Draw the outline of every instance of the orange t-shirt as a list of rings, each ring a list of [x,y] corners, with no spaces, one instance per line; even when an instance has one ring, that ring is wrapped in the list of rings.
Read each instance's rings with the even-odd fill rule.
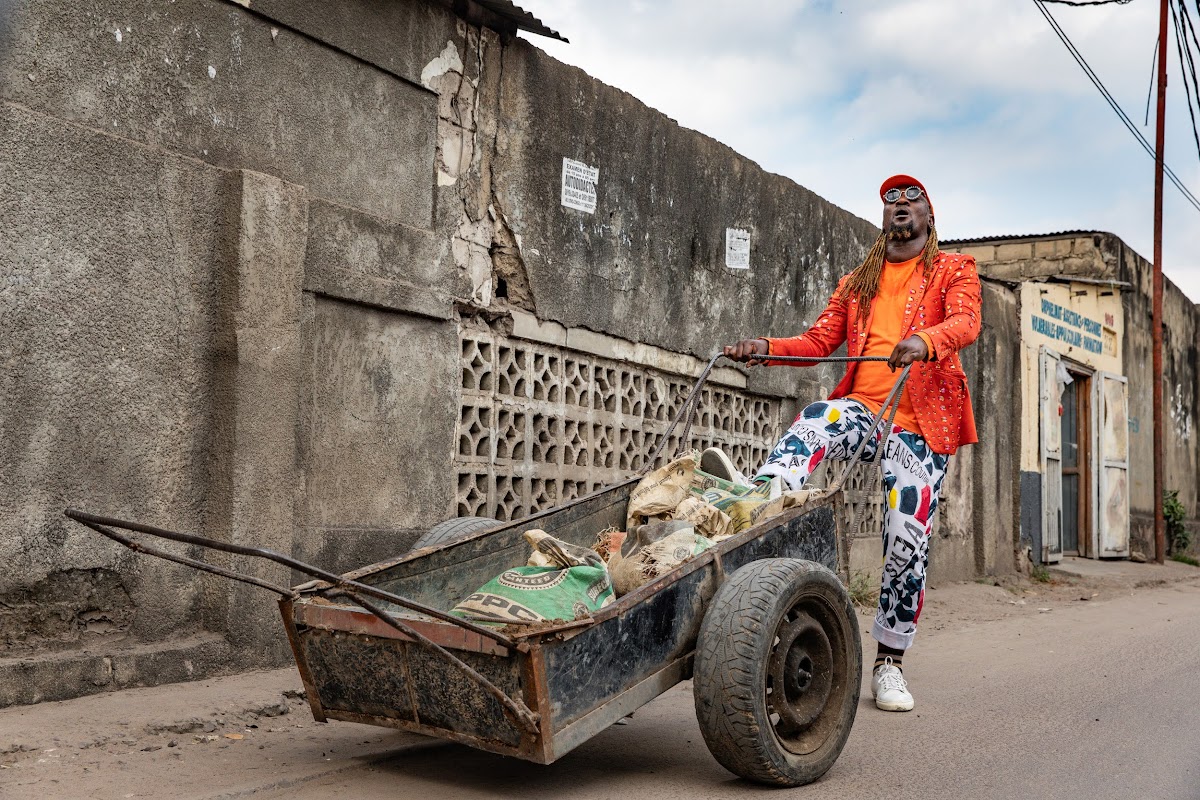
[[[863,350],[862,356],[890,356],[901,338],[908,284],[921,262],[921,255],[910,260],[899,263],[885,262],[875,300],[871,324]],[[896,381],[900,371],[893,373],[885,362],[861,362],[857,367],[849,399],[860,402],[873,413],[878,413]],[[907,431],[921,433],[906,385],[902,393],[894,423]]]

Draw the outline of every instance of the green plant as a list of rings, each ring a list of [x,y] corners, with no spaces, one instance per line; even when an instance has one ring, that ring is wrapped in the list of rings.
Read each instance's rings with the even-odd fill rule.
[[[1170,559],[1174,561],[1190,565],[1196,567],[1200,567],[1200,560],[1188,555],[1180,553],[1177,553],[1170,556]]]
[[[1166,525],[1166,536],[1171,553],[1179,553],[1188,549],[1192,541],[1191,533],[1184,524],[1186,509],[1178,498],[1178,490],[1164,491],[1163,508]]]
[[[1031,573],[1031,579],[1037,582],[1044,583],[1049,583],[1051,580],[1051,576],[1049,571],[1044,565],[1036,564],[1032,566]]]
[[[878,581],[870,572],[858,571],[851,576],[847,589],[852,601],[857,606],[867,610],[872,610],[878,605],[879,587]]]

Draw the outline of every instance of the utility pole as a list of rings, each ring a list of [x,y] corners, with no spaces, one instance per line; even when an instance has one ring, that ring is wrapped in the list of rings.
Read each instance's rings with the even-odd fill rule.
[[[1162,246],[1164,159],[1164,134],[1167,76],[1167,40],[1169,0],[1161,0],[1158,51],[1154,208],[1153,253],[1152,343],[1153,401],[1153,441],[1154,461],[1153,468],[1155,561],[1160,564],[1164,562],[1166,548],[1165,523],[1163,502],[1164,484],[1163,433],[1163,297]]]

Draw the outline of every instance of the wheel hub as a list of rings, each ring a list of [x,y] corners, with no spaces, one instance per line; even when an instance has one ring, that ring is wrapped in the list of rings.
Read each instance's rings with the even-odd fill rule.
[[[798,611],[780,625],[768,668],[772,689],[769,701],[771,711],[779,716],[774,728],[780,736],[786,738],[802,733],[819,717],[827,702],[832,688],[834,661],[831,643],[821,624],[804,611]]]

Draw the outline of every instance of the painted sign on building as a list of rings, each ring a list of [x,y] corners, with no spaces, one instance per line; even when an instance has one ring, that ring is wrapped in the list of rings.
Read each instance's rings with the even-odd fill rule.
[[[1021,287],[1022,332],[1027,343],[1034,346],[1045,346],[1078,363],[1118,374],[1122,372],[1120,354],[1123,324],[1119,290],[1091,284],[1044,283],[1026,282]]]

